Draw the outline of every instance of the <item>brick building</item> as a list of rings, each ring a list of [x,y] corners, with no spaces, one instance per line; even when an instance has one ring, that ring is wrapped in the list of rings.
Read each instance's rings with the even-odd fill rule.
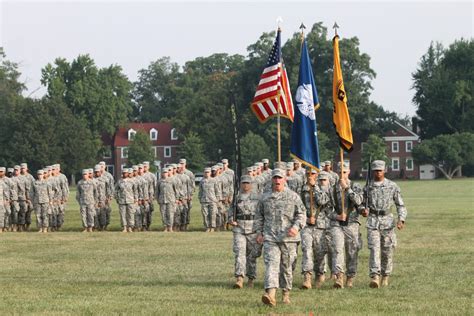
[[[143,131],[148,134],[154,151],[155,160],[150,162],[161,169],[165,164],[177,162],[178,158],[177,151],[180,144],[176,130],[170,123],[129,123],[124,127],[120,127],[112,137],[103,134],[102,140],[105,148],[102,160],[106,162],[108,171],[118,178],[121,176],[122,167],[129,167],[128,160],[128,149],[130,142],[138,131]]]

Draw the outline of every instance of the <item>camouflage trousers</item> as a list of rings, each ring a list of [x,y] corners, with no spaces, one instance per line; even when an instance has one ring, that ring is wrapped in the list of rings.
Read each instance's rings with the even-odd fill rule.
[[[108,226],[110,223],[111,214],[112,210],[111,205],[110,206],[111,201],[107,201],[105,206],[106,214],[106,219],[105,226]]]
[[[58,206],[58,209],[56,221],[56,227],[58,227],[58,228],[62,227],[64,223],[65,209],[65,202],[61,202]]]
[[[201,211],[202,213],[204,226],[207,228],[216,228],[217,208],[217,207],[216,203],[212,202],[202,202],[201,205]]]
[[[95,206],[92,204],[87,204],[83,205],[80,205],[80,211],[82,222],[82,224],[84,228],[89,227],[94,227],[95,222],[96,210]]]
[[[346,226],[332,226],[330,230],[332,242],[331,246],[332,254],[332,270],[334,274],[344,273],[349,277],[353,277],[357,274],[358,254],[362,247],[362,241],[359,229],[360,225],[356,223],[350,223]]]
[[[256,262],[257,258],[261,256],[262,250],[262,245],[256,242],[257,233],[249,234],[243,234],[239,232],[233,232],[233,250],[235,257],[235,273],[234,273],[236,277],[240,276],[244,277],[245,276],[251,279],[255,279],[257,266]]]
[[[0,229],[3,229],[5,226],[6,211],[5,204],[1,203],[0,206]]]
[[[393,265],[393,253],[397,243],[395,231],[392,227],[391,229],[368,229],[367,236],[368,234],[368,247],[370,252],[369,259],[369,273],[370,277],[377,275],[388,276],[392,273]]]
[[[153,200],[150,200],[149,207],[149,212],[145,214],[145,220],[147,224],[146,224],[147,226],[145,227],[149,228],[150,227],[152,223],[152,219],[154,210],[154,205]]]
[[[173,226],[174,224],[174,215],[176,211],[176,204],[172,203],[161,203],[159,204],[160,208],[160,212],[162,216],[162,221],[164,226]]]
[[[144,202],[144,204],[140,205],[140,214],[141,212],[140,221],[140,227],[148,227],[151,225],[148,223],[149,217],[150,207],[150,203],[148,202]],[[138,227],[138,224],[137,225]]]
[[[180,218],[180,224],[183,225],[187,225],[190,223],[190,219],[191,201],[184,201],[183,207],[181,211]]]
[[[19,224],[18,223],[19,212],[20,208],[19,205],[19,201],[15,200],[17,201],[12,201],[11,205],[10,206],[10,215],[8,219],[8,226],[15,225]]]
[[[293,267],[297,257],[297,249],[298,243],[294,242],[280,243],[265,241],[263,245],[264,260],[265,266],[264,289],[276,288],[280,288],[288,290],[292,290],[293,276]]]
[[[11,212],[12,207],[10,203],[8,203],[4,205],[5,211],[5,213],[3,221],[3,227],[10,227],[11,216],[12,210]]]
[[[49,203],[41,203],[35,205],[35,212],[37,223],[37,227],[40,228],[45,228],[49,227],[50,212],[51,212]]]
[[[225,220],[225,214],[227,211],[227,209],[225,207],[224,202],[220,201],[217,203],[216,222],[216,227],[220,227],[224,225],[226,223]]]
[[[26,222],[26,214],[28,207],[28,202],[24,200],[19,200],[19,208],[17,224],[20,225],[24,225]]]
[[[32,222],[31,218],[32,214],[34,211],[34,207],[32,202],[27,202],[27,210],[25,216],[25,224],[30,225]]]
[[[132,203],[128,204],[119,204],[119,212],[121,224],[122,227],[134,227],[135,225],[135,214],[137,205],[135,203]]]
[[[323,275],[325,272],[325,257],[328,252],[328,246],[326,238],[326,230],[312,226],[307,226],[301,231],[302,247],[302,273],[309,272],[314,272],[318,275]]]
[[[143,210],[142,205],[137,204],[135,205],[134,222],[135,222],[134,227],[136,227],[138,228],[143,226]]]
[[[173,222],[173,224],[178,226],[182,224],[182,215],[185,211],[185,206],[182,202],[181,204],[176,205],[175,210]]]
[[[94,226],[97,228],[102,228],[106,226],[106,216],[107,210],[105,206],[105,202],[100,202],[100,206],[96,208],[96,213],[94,219]]]
[[[57,227],[58,218],[59,212],[59,202],[55,202],[51,205],[50,212],[50,224],[49,222],[50,227]]]

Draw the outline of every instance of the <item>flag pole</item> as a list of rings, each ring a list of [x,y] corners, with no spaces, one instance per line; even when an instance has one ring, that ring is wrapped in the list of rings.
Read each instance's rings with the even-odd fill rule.
[[[280,91],[277,95],[277,102],[278,106],[277,115],[277,161],[281,163],[281,118],[280,116],[281,112],[280,95]],[[281,32],[280,24],[283,20],[280,15],[277,18],[277,26],[278,24],[277,32]],[[280,71],[281,69],[281,53],[280,56],[280,61],[279,59],[280,67]]]

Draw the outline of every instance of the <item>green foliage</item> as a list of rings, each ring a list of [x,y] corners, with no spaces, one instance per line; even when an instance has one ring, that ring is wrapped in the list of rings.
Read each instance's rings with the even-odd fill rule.
[[[413,101],[417,107],[417,123],[421,130],[422,138],[429,139],[441,134],[449,134],[467,132],[474,132],[474,103],[473,99],[474,83],[474,40],[461,40],[455,42],[446,49],[439,43],[431,44],[426,54],[422,56],[418,70],[412,75],[415,94]]]
[[[74,115],[84,119],[90,130],[99,135],[103,133],[113,134],[118,126],[127,122],[131,117],[133,106],[131,97],[132,85],[122,71],[122,67],[115,65],[99,69],[89,55],[80,55],[70,63],[62,58],[57,58],[53,64],[47,64],[42,70],[42,84],[47,87],[47,97],[51,99],[58,99],[63,101],[71,110]]]
[[[145,161],[151,162],[149,167],[153,167],[154,156],[154,152],[152,147],[152,143],[149,138],[149,135],[142,130],[138,130],[135,135],[132,141],[130,141],[130,145],[128,151],[128,161],[130,165],[137,165]]]
[[[250,131],[242,138],[241,143],[242,167],[244,168],[249,166],[253,166],[254,163],[263,159],[270,157],[270,151],[269,147],[261,136],[257,135]]]
[[[320,132],[319,131],[318,136],[319,154],[320,162],[322,162],[328,160],[332,160],[335,154],[335,150],[333,146],[331,146],[329,137],[328,137],[326,133]]]
[[[459,171],[464,165],[474,165],[474,133],[455,133],[457,134],[438,135],[432,139],[426,140],[413,148],[413,156],[417,164],[432,164],[444,175],[446,179],[451,179],[455,173]]]
[[[385,142],[382,138],[375,134],[370,134],[365,145],[362,151],[362,162],[364,166],[367,166],[370,160],[374,161],[375,160],[384,160],[388,165],[389,159],[386,153],[386,146]]]
[[[190,132],[187,136],[185,136],[183,141],[179,149],[179,157],[187,159],[187,168],[195,172],[201,172],[205,166],[206,160],[204,152],[204,147],[202,139],[194,132]]]

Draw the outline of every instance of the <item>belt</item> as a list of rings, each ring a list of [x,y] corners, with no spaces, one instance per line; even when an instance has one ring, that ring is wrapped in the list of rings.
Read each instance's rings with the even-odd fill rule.
[[[237,220],[254,220],[255,216],[256,215],[238,215],[237,218]]]
[[[379,216],[384,216],[389,214],[389,211],[380,211],[370,210],[370,214],[373,214]]]

